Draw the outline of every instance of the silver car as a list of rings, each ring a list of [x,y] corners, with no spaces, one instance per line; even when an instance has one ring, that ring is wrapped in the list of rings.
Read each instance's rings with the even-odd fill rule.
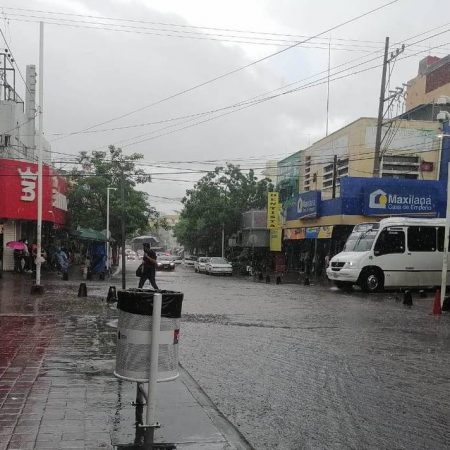
[[[211,257],[205,266],[205,270],[206,274],[211,275],[219,274],[232,276],[232,265],[225,258],[219,257]]]
[[[199,273],[206,272],[206,265],[210,258],[206,257],[199,257],[197,261],[195,261],[194,266],[194,268],[195,272]]]

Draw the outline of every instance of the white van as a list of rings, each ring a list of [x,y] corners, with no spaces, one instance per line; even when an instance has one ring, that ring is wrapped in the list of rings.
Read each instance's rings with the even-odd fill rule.
[[[397,217],[384,219],[375,223],[367,223],[356,225],[348,239],[342,252],[332,258],[327,269],[327,276],[340,288],[348,288],[354,285],[359,285],[365,292],[375,292],[387,288],[407,287],[414,288],[422,288],[440,286],[443,257],[445,226],[446,219],[422,219]]]

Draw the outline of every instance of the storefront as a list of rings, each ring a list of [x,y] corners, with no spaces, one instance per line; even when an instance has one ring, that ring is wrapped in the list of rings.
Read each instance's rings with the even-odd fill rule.
[[[1,159],[0,170],[0,214],[1,232],[0,236],[2,253],[1,257],[3,270],[14,270],[13,251],[6,247],[7,242],[26,239],[31,243],[36,241],[37,222],[37,177],[38,169],[37,164],[24,161]],[[63,227],[66,221],[67,205],[66,195],[67,185],[66,180],[58,175],[51,166],[43,165],[43,198],[42,209],[43,231],[43,247],[45,248],[46,240],[50,240],[53,230]]]
[[[321,200],[321,191],[314,191],[299,193],[296,199],[290,201],[283,210],[283,247],[289,269],[319,274],[323,272],[326,257],[330,257],[341,251],[348,236],[356,224],[360,223],[378,221],[383,217],[394,216],[419,217],[444,217],[446,205],[446,187],[441,181],[433,181],[381,178],[362,178],[346,177],[341,179],[341,196],[335,199]]]

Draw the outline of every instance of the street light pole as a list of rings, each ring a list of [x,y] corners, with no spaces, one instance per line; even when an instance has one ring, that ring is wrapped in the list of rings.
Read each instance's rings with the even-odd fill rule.
[[[43,68],[44,34],[44,23],[40,21],[39,61],[39,116],[38,141],[39,145],[38,158],[38,174],[37,178],[38,183],[37,218],[37,235],[36,244],[37,248],[36,261],[36,279],[35,284],[32,288],[32,293],[43,293],[43,288],[41,285],[41,263],[42,257],[41,253],[42,241],[42,219],[43,197]]]
[[[107,240],[106,245],[107,267],[107,271],[109,275],[110,269],[110,257],[109,253],[110,243],[110,233],[109,228],[110,222],[109,218],[110,218],[109,214],[110,206],[110,190],[116,190],[116,188],[111,187],[107,187],[107,207],[106,228],[106,236]]]

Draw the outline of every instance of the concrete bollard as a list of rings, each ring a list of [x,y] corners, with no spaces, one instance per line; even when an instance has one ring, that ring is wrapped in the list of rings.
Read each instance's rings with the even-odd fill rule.
[[[282,281],[281,276],[277,276],[276,279],[276,283],[277,285],[281,284]]]
[[[108,302],[113,302],[117,301],[117,297],[116,288],[115,286],[110,286],[108,292],[106,300]]]
[[[258,280],[261,281],[263,280],[263,274],[260,272],[258,275]]]
[[[308,277],[307,276],[304,280],[304,286],[309,286],[310,284],[310,278]]]
[[[80,283],[80,284],[78,292],[78,297],[87,297],[87,288],[86,283]]]
[[[410,307],[413,305],[412,295],[411,291],[407,290],[404,293],[403,301],[403,305]]]
[[[68,281],[69,279],[69,277],[68,272],[64,272],[63,275],[62,279],[65,281]]]
[[[265,280],[265,282],[269,284],[271,283],[271,279],[270,275],[266,275]]]

